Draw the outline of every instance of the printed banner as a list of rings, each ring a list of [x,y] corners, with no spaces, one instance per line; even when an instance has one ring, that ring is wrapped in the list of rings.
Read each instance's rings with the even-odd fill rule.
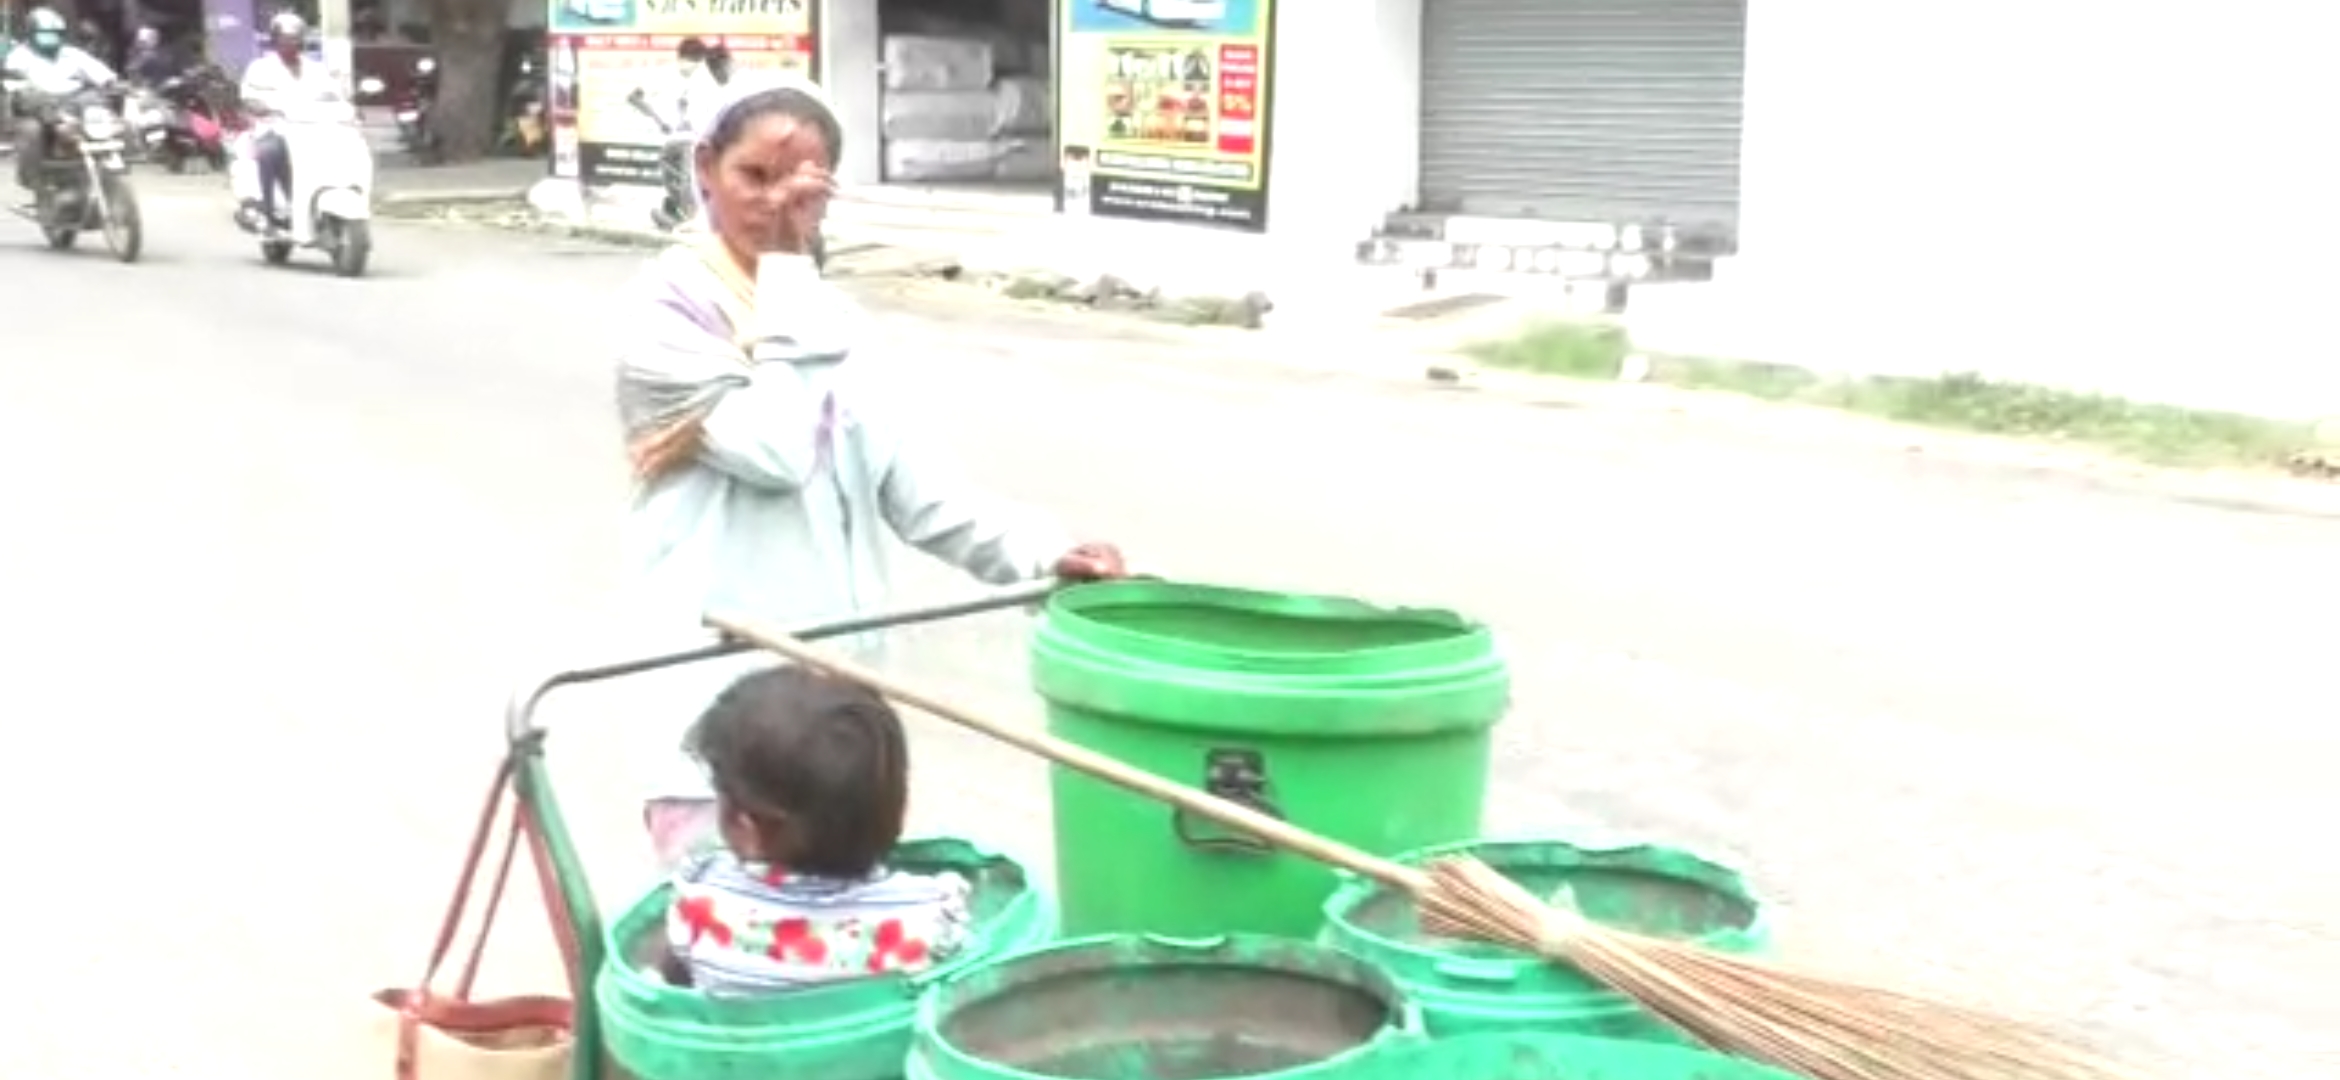
[[[803,51],[810,55],[813,27],[810,0],[553,0],[548,14],[549,32],[556,34],[588,34],[621,33],[704,37],[738,35],[791,36],[803,39]]]
[[[673,101],[681,87],[675,50],[689,37],[729,50],[741,74],[761,68],[790,69],[810,75],[813,69],[815,29],[811,0],[549,0],[548,45],[554,55],[553,124],[556,174],[576,176],[586,186],[659,186],[662,151],[671,140],[654,115],[673,121]],[[642,105],[628,100],[640,92]]]
[[[1059,206],[1065,213],[1190,223],[1249,231],[1265,230],[1269,154],[1268,71],[1272,62],[1273,0],[1065,0],[1058,91],[1063,180]]]
[[[660,122],[673,123],[673,99],[677,90],[676,51],[685,37],[662,35],[575,35],[554,39],[553,120],[556,133],[556,171],[575,175],[586,185],[660,186],[665,167],[684,167],[680,152],[688,134],[669,135]],[[736,77],[750,77],[757,69],[806,71],[810,58],[797,35],[698,35],[711,46],[723,45],[734,58]],[[574,147],[568,155],[559,151],[563,141]],[[672,143],[674,158],[661,159]],[[563,79],[564,65],[574,72]]]

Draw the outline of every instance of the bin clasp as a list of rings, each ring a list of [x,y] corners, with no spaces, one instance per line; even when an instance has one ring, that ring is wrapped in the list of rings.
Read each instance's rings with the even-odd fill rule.
[[[1204,751],[1202,789],[1213,796],[1283,821],[1284,815],[1272,799],[1272,788],[1263,754],[1252,748],[1214,747]],[[1206,828],[1182,809],[1173,813],[1172,824],[1179,841],[1199,851],[1256,857],[1273,855],[1276,849],[1258,838]]]

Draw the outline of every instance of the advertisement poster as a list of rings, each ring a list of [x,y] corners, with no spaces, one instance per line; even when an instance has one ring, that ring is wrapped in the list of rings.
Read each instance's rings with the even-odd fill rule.
[[[1064,0],[1066,16],[1059,65],[1059,105],[1063,184],[1059,203],[1065,213],[1196,224],[1255,232],[1265,230],[1269,150],[1268,72],[1272,59],[1272,0]]]
[[[812,71],[814,30],[809,0],[554,0],[548,19],[554,73],[551,106],[556,174],[576,176],[587,187],[658,187],[661,183],[661,154],[670,137],[660,123],[673,121],[673,101],[681,85],[676,52],[684,40],[694,37],[730,52],[738,76],[750,77],[759,69]]]

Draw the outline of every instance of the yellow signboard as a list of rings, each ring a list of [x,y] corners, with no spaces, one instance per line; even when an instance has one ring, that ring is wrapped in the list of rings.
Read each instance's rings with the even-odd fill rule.
[[[1064,0],[1058,90],[1063,179],[1060,204],[1065,213],[1190,223],[1252,231],[1266,229],[1270,128],[1268,93],[1274,0]]]

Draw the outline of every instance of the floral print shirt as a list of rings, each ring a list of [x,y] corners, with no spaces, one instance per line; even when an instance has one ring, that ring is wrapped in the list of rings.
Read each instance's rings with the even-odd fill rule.
[[[742,860],[726,849],[693,855],[677,872],[667,922],[668,947],[690,974],[693,986],[713,996],[745,996],[774,993],[810,985],[878,974],[921,971],[964,948],[971,923],[968,880],[954,874],[921,875],[882,867],[862,881],[814,877]]]

